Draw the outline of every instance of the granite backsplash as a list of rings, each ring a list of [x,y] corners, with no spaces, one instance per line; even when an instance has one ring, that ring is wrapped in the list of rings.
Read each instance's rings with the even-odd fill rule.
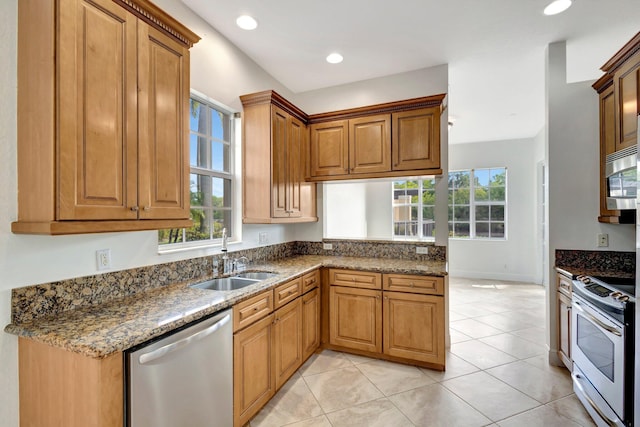
[[[556,250],[555,257],[555,266],[559,267],[579,269],[585,271],[591,271],[605,273],[614,272],[618,272],[630,274],[635,274],[636,268],[636,252],[600,251],[572,250]]]
[[[181,281],[205,280],[212,277],[213,265],[220,262],[222,253],[211,256],[201,257],[154,265],[35,285],[12,290],[12,323],[22,323],[44,316],[53,315],[70,310],[99,304]],[[333,246],[332,250],[323,250],[323,242],[290,242],[237,251],[228,253],[234,258],[245,256],[253,262],[282,259],[299,255],[320,255],[392,258],[421,261],[446,261],[446,247],[420,242],[324,240]],[[416,246],[428,247],[428,254],[416,254]]]

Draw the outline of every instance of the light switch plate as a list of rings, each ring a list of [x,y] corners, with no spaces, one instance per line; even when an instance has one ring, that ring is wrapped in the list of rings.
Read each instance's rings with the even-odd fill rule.
[[[323,243],[323,249],[326,250],[332,250],[333,248],[333,247],[332,243]]]
[[[419,254],[428,254],[428,247],[416,247],[416,253]]]

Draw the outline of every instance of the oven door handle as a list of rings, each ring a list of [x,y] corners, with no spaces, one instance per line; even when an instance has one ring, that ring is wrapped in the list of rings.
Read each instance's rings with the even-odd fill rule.
[[[574,385],[577,386],[589,404],[596,412],[607,425],[611,427],[615,427],[619,425],[603,413],[603,412],[592,399],[585,390],[581,383],[582,376],[573,372],[571,375],[574,380]]]
[[[603,329],[617,336],[622,337],[622,332],[616,328],[606,324],[594,316],[583,309],[578,301],[574,300],[572,305],[576,308],[587,317]]]

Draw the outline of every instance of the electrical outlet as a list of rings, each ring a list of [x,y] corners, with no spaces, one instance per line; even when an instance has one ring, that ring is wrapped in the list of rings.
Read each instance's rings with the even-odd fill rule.
[[[416,254],[428,254],[428,247],[416,247]]]
[[[111,268],[111,253],[110,249],[103,249],[101,250],[97,250],[96,252],[97,270],[106,270]]]
[[[598,234],[598,247],[608,247],[608,234]]]
[[[269,240],[268,237],[268,233],[266,232],[260,232],[259,235],[259,244],[267,244]]]
[[[323,243],[323,249],[326,250],[332,250],[333,248],[333,247],[332,243]]]

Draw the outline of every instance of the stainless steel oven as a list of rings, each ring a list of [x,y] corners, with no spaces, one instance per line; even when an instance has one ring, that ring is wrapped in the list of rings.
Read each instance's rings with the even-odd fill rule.
[[[616,288],[604,281],[591,277],[582,277],[574,282],[572,300],[572,349],[574,390],[579,398],[598,426],[632,426],[633,362],[634,354],[633,317],[635,298],[632,294]]]

